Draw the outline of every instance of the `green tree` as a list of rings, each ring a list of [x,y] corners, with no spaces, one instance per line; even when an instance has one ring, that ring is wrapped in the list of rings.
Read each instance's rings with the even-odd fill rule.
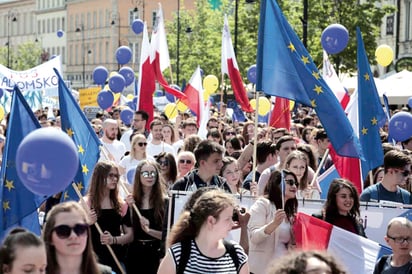
[[[221,0],[220,10],[213,10],[208,0],[196,0],[195,10],[188,10],[181,4],[180,19],[180,79],[188,79],[199,64],[206,74],[214,74],[220,79],[220,66],[221,36],[224,14],[228,14],[233,44],[235,39],[235,5],[237,1],[239,9],[238,14],[237,59],[241,73],[246,81],[246,72],[248,67],[256,63],[258,32],[260,8],[260,0],[256,1],[248,7],[245,0]],[[321,65],[322,61],[321,33],[329,24],[340,23],[348,29],[350,38],[347,48],[339,54],[331,56],[332,62],[338,66],[341,72],[353,72],[357,70],[356,57],[356,26],[359,26],[363,34],[364,44],[371,63],[375,63],[374,52],[377,46],[376,38],[378,37],[383,16],[394,12],[395,8],[391,6],[375,6],[380,1],[368,0],[363,1],[355,0],[326,0],[320,1],[308,0],[309,5],[308,14],[309,14],[307,47],[316,64]],[[302,38],[302,27],[303,1],[289,0],[278,0],[282,10],[295,32]],[[168,44],[174,75],[176,75],[177,19],[175,14],[174,21],[167,23]],[[189,26],[192,31],[189,37],[185,32]]]
[[[10,65],[13,70],[19,70],[17,71],[25,70],[29,69],[38,65],[41,63],[41,57],[42,49],[38,43],[30,42],[26,42],[18,45],[17,50],[10,49],[10,57],[11,63]],[[7,66],[7,58],[8,56],[7,51],[7,47],[0,47],[0,63]]]

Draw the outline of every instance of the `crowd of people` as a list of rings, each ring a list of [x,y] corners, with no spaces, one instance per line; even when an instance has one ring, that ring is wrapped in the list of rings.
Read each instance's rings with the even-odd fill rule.
[[[178,115],[172,122],[158,112],[150,122],[149,115],[143,111],[135,111],[131,125],[125,125],[120,118],[118,108],[100,114],[90,122],[102,144],[102,153],[95,167],[82,203],[70,202],[58,203],[58,196],[52,198],[54,203],[47,207],[42,240],[21,229],[13,230],[4,241],[0,253],[0,273],[13,273],[14,268],[30,269],[32,273],[168,273],[347,273],[330,254],[314,251],[297,253],[293,225],[298,209],[298,199],[319,199],[322,192],[317,178],[334,163],[327,151],[330,142],[316,115],[306,108],[302,108],[295,114],[291,128],[274,128],[249,121],[237,122],[227,117],[223,104],[220,111],[212,110],[205,133],[198,128],[197,121],[187,113]],[[389,201],[405,204],[412,204],[411,187],[412,137],[396,145],[387,143],[387,132],[381,128],[382,149],[385,153],[383,166],[371,170],[361,194],[347,179],[336,178],[331,183],[322,210],[312,216],[367,238],[360,215],[360,201]],[[377,262],[375,273],[410,273],[395,270],[412,271],[412,223],[407,218],[396,218],[389,223],[385,240],[392,249],[394,254]],[[173,227],[169,222],[170,191],[187,191],[193,193]],[[234,197],[255,196],[255,203],[248,209],[240,208]],[[225,240],[231,229],[241,230],[239,243]],[[32,250],[39,257],[21,256],[16,249]],[[58,112],[55,120],[44,124],[48,126],[58,126]],[[22,266],[20,260],[33,259]],[[253,157],[255,148],[256,152],[255,167]]]

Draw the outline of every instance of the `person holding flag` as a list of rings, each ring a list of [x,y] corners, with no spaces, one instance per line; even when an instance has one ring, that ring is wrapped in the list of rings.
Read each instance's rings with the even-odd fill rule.
[[[294,237],[292,229],[295,215],[297,213],[298,203],[296,196],[299,184],[295,174],[287,170],[277,171],[272,172],[264,191],[264,195],[255,202],[250,209],[250,219],[248,225],[248,230],[250,238],[249,247],[249,261],[251,273],[258,274],[264,273],[272,260],[286,254],[290,248],[294,247]]]

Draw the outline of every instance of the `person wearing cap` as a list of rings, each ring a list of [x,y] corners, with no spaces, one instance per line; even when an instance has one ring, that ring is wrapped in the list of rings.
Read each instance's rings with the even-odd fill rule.
[[[316,133],[314,137],[314,139],[316,143],[318,151],[318,164],[320,164],[324,156],[324,155],[330,144],[330,141],[325,130],[323,129],[319,129]],[[323,165],[320,169],[319,176],[334,164],[330,155],[328,155]]]

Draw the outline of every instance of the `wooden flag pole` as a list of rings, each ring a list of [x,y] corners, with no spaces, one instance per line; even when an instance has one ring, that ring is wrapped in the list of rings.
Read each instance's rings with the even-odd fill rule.
[[[123,181],[119,180],[119,183],[122,188],[126,194],[127,195],[131,194],[130,193],[126,186],[125,186]],[[142,216],[139,210],[136,205],[137,204],[133,204],[133,206],[132,206],[137,215],[140,220]]]
[[[329,148],[327,148],[319,165],[310,184],[311,187],[312,185],[313,187],[314,183],[319,175],[321,169],[325,163],[326,160],[329,154]]]
[[[118,259],[111,246],[110,245],[106,245],[116,264],[122,274],[126,274],[126,273],[123,268]],[[72,187],[73,187],[80,200],[80,202],[85,210],[88,212],[89,210],[89,208],[83,197],[75,183],[72,183]],[[96,221],[94,224],[99,234],[102,235],[104,234],[100,226]]]
[[[258,123],[258,118],[259,98],[259,94],[256,90],[255,92],[256,102],[254,128],[254,134],[253,153],[253,161],[252,170],[255,171],[255,172],[252,173],[252,183],[255,182],[256,178],[256,174],[255,168],[256,170],[257,161],[256,157],[257,151],[257,147]]]

